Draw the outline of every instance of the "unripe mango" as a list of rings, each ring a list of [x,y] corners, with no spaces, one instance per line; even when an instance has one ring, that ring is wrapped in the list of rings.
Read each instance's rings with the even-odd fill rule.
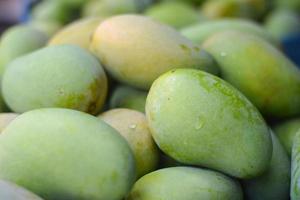
[[[221,70],[222,77],[246,95],[259,109],[262,113],[268,116],[279,117],[286,117],[295,115],[300,113],[300,71],[283,53],[261,38],[253,35],[235,31],[225,31],[212,36],[202,45],[214,58],[218,64]]]
[[[212,73],[217,73],[218,70],[211,56],[173,29],[165,25],[159,23],[147,17],[136,15],[122,15],[107,19],[99,26],[93,36],[91,47],[91,51],[99,58],[107,70],[113,77],[121,82],[143,89],[147,89],[151,87],[152,82],[162,74],[172,69],[179,68],[193,68],[205,70]]]
[[[19,114],[13,113],[0,113],[0,134],[18,115]]]
[[[297,11],[298,13],[300,10],[300,1],[298,0],[275,0],[275,6],[279,8],[283,8]]]
[[[53,109],[42,109],[31,111],[21,115],[10,124],[0,136],[0,178],[13,182],[30,190],[48,200],[64,200],[68,199],[77,200],[118,200],[123,199],[130,189],[135,179],[135,165],[133,156],[129,146],[119,133],[101,120],[88,114],[73,110],[52,108]]]
[[[56,33],[62,28],[62,24],[61,24],[57,22],[51,21],[46,21],[32,20],[28,22],[28,26],[29,25],[40,31],[44,33],[49,37],[53,36]]]
[[[9,107],[15,112],[20,113],[34,109],[49,107],[58,107],[74,109],[94,114],[98,114],[104,103],[107,93],[107,79],[104,71],[97,59],[85,50],[73,45],[59,45],[57,46],[47,47],[33,53],[17,59],[10,64],[4,75],[3,79],[2,90],[4,98]]]
[[[300,178],[300,129],[295,135],[292,148],[292,160],[291,179],[291,187],[290,194],[291,200],[296,200],[300,199],[300,184],[299,186]]]
[[[220,173],[204,169],[189,167],[174,167],[172,168],[167,168],[156,171],[146,175],[137,181],[134,186],[127,199],[128,200],[156,200],[160,199],[165,200],[213,200],[217,199],[228,200],[242,200],[243,198],[242,190],[238,182]]]
[[[156,145],[153,140],[149,130],[145,115],[142,113],[133,110],[125,109],[114,109],[106,112],[100,115],[100,118],[114,128],[126,139],[130,146],[133,152],[136,162],[137,176],[138,178],[150,172],[156,170],[159,158],[159,152]]]
[[[268,128],[259,112],[240,92],[221,79],[208,73],[192,69],[177,69],[169,72],[158,78],[153,84],[148,95],[146,103],[146,113],[149,126],[153,137],[161,150],[171,157],[180,162],[186,164],[202,166],[220,171],[235,177],[246,179],[255,177],[260,175],[268,168],[272,153],[272,143]]]

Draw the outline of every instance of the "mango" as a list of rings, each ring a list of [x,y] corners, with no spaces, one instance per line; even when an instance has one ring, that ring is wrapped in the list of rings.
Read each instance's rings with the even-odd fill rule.
[[[98,114],[104,103],[107,93],[107,79],[104,71],[97,59],[85,50],[73,45],[59,45],[57,46],[47,47],[28,55],[19,58],[10,63],[3,77],[2,90],[5,101],[14,112],[20,113],[39,108],[50,107],[58,107],[74,109],[94,114]]]
[[[220,32],[222,32],[228,30],[234,30],[252,34],[256,35],[268,41],[276,46],[279,46],[279,41],[262,26],[256,23],[249,20],[241,19],[218,19],[220,20],[216,20],[199,23],[182,29],[181,32],[183,35],[192,41],[196,43],[201,45],[204,41],[214,34]]]
[[[114,109],[108,111],[104,113],[99,116],[102,120],[114,128],[126,139],[130,146],[133,152],[136,162],[137,177],[140,177],[150,172],[154,171],[157,167],[158,162],[159,158],[159,152],[150,133],[146,119],[145,115],[137,111],[132,110],[128,109]]]
[[[17,113],[0,113],[0,133],[15,119],[18,115]]]
[[[160,199],[167,200],[194,200],[207,199],[238,200],[242,200],[243,196],[241,188],[238,182],[220,173],[209,170],[190,167],[174,167],[172,168],[167,168],[156,171],[146,175],[137,181],[134,186],[127,199],[128,200],[156,200]]]
[[[273,148],[272,159],[269,168],[262,176],[249,180],[244,181],[243,184],[246,197],[250,200],[273,200],[277,199],[284,200],[289,200],[290,180],[290,160],[288,155],[286,151],[280,142],[275,134],[271,132]]]
[[[296,200],[300,199],[300,187],[299,183],[300,179],[300,167],[299,169],[300,163],[299,155],[300,151],[300,131],[297,131],[297,132],[295,135],[292,147],[292,159],[291,178],[291,187],[290,194],[291,200]]]
[[[287,152],[288,152],[289,156],[291,156],[293,141],[294,143],[294,138],[298,130],[300,130],[300,118],[294,118],[296,119],[288,120],[279,124],[274,127],[274,131],[276,134],[281,143],[284,147]]]
[[[194,24],[200,21],[204,21],[199,12],[190,5],[186,3],[182,2],[161,2],[150,7],[145,11],[145,15],[150,17],[160,22],[171,26],[177,29],[179,29],[189,25]]]
[[[49,37],[53,36],[56,33],[62,28],[62,24],[58,23],[59,22],[47,21],[32,20],[28,22],[28,26],[29,25],[40,31],[44,33]]]
[[[68,199],[77,200],[119,200],[123,198],[130,189],[135,179],[135,164],[132,152],[125,139],[122,138],[119,133],[100,119],[81,112],[72,110],[55,108],[48,109],[40,109],[28,112],[19,116],[8,126],[0,136],[0,178],[13,182],[28,189],[42,197],[48,200],[64,200]]]
[[[48,37],[43,33],[29,26],[23,25],[18,25],[20,26],[15,26],[5,31],[1,37],[0,44],[0,76],[2,76],[5,69],[8,64],[9,63],[16,58],[21,56],[32,52],[43,47],[46,43],[48,39]]]
[[[0,199],[7,200],[42,200],[41,198],[23,188],[16,185],[12,183],[2,180],[0,180]]]
[[[297,12],[285,9],[279,9],[272,11],[272,12],[265,21],[265,26],[268,31],[275,37],[280,40],[282,40],[290,36],[297,35],[295,34],[300,34],[300,17]]]
[[[275,0],[274,2],[275,6],[279,8],[283,8],[297,11],[298,13],[300,10],[300,1],[298,0]]]
[[[145,113],[145,106],[147,94],[147,92],[123,85],[119,85],[113,92],[109,102],[109,107],[112,108],[126,108],[136,110]]]
[[[80,47],[88,50],[89,48],[91,38],[93,33],[96,29],[103,19],[104,18],[94,17],[96,18],[92,18],[82,19],[74,22],[62,29],[50,39],[48,45],[71,44],[80,46]]]
[[[177,69],[169,72],[159,77],[153,84],[149,92],[146,103],[146,113],[149,126],[153,137],[161,150],[169,156],[184,164],[196,165],[205,167],[223,172],[232,176],[244,179],[254,178],[260,175],[268,168],[272,153],[272,143],[268,128],[264,120],[258,111],[245,96],[229,84],[217,77],[208,73],[199,70],[191,69]]]
[[[292,116],[300,113],[300,70],[280,51],[264,40],[258,37],[253,35],[235,31],[225,31],[214,35],[204,42],[203,46],[214,58],[218,64],[221,70],[222,78],[230,83],[246,95],[252,103],[258,107],[261,112],[267,116],[276,117],[275,118]]]
[[[93,35],[91,46],[91,51],[99,58],[106,69],[115,79],[123,83],[142,89],[149,89],[154,80],[164,73],[172,69],[179,68],[193,68],[205,70],[216,74],[218,70],[211,56],[173,29],[165,25],[159,23],[147,17],[136,15],[122,15],[110,18],[101,23]]]

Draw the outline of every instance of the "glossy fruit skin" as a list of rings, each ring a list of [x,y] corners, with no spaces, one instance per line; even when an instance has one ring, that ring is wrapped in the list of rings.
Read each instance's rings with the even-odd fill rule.
[[[68,199],[79,200],[119,200],[123,198],[130,189],[135,179],[135,165],[133,156],[129,146],[125,140],[112,128],[98,118],[92,116],[78,111],[64,109],[52,108],[50,109],[42,109],[31,111],[21,115],[10,124],[0,136],[0,178],[11,181],[32,191],[44,198],[48,200],[64,200]]]
[[[17,25],[19,26],[14,26],[6,31],[5,31],[1,37],[0,44],[0,75],[2,76],[4,72],[6,67],[10,62],[19,57],[32,52],[43,47],[46,43],[48,39],[47,35],[41,32],[34,28],[27,25]]]
[[[211,56],[173,29],[165,25],[159,23],[147,17],[136,15],[121,15],[110,18],[101,23],[94,34],[91,46],[91,51],[99,58],[106,69],[115,79],[123,83],[142,89],[149,89],[154,80],[164,73],[172,69],[179,68],[193,68],[205,70],[212,73],[219,73]]]
[[[107,79],[104,71],[97,59],[85,50],[73,45],[59,45],[57,46],[47,47],[33,53],[17,59],[10,64],[7,69],[3,78],[2,90],[5,101],[12,110],[18,113],[22,113],[33,109],[49,107],[58,107],[74,109],[94,114],[98,114],[104,103],[107,93]]]
[[[134,186],[127,199],[128,200],[152,200],[156,199],[171,200],[193,200],[206,199],[215,200],[219,199],[226,200],[243,200],[242,190],[238,182],[220,173],[209,170],[190,167],[173,167],[159,170],[146,175],[137,181]]]
[[[41,198],[23,188],[20,187],[14,184],[7,181],[1,180],[0,181],[0,199],[7,200],[42,200]]]
[[[264,40],[256,36],[236,31],[225,31],[212,36],[202,45],[214,58],[218,64],[221,70],[222,78],[230,83],[246,95],[253,104],[257,106],[260,111],[266,116],[280,118],[293,116],[300,113],[300,70],[280,51]]]
[[[242,19],[218,19],[220,20],[216,20],[204,22],[187,27],[182,29],[181,32],[183,35],[192,41],[198,44],[203,44],[204,41],[214,34],[218,32],[222,32],[228,30],[234,30],[253,34],[258,36],[268,41],[276,46],[279,46],[279,40],[278,40],[263,27],[260,25],[254,22],[248,20]]]
[[[217,77],[199,70],[189,69],[177,69],[169,72],[163,75],[155,81],[151,88],[146,101],[146,113],[149,126],[153,137],[160,148],[163,151],[168,155],[181,163],[201,166],[217,170],[238,178],[247,179],[261,175],[268,168],[272,153],[272,144],[268,128],[259,112],[243,95],[229,84]]]
[[[150,172],[156,170],[159,158],[159,152],[157,147],[153,139],[149,130],[145,115],[137,111],[122,108],[120,109],[113,109],[108,111],[104,113],[99,116],[103,121],[107,123],[114,128],[126,139],[130,146],[135,156],[137,173],[137,178],[138,178]]]
[[[0,135],[2,131],[17,117],[18,117],[18,114],[16,113],[0,113]]]
[[[253,179],[249,180],[243,182],[244,190],[245,194],[249,200],[275,200],[273,199],[287,200],[289,199],[290,183],[290,170],[291,168],[290,159],[286,151],[276,136],[272,131],[271,136],[272,136],[273,150],[272,157],[269,169],[261,176]]]
[[[299,184],[300,176],[300,167],[299,169],[300,163],[300,158],[299,160],[300,152],[300,131],[297,131],[296,135],[295,135],[293,144],[292,149],[292,156],[291,161],[292,159],[291,177],[291,187],[290,194],[291,200],[298,200],[300,197],[300,188]]]

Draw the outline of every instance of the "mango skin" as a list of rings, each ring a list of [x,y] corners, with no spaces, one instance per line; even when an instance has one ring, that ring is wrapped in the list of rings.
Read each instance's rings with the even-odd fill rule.
[[[271,133],[273,146],[273,150],[272,157],[269,168],[262,176],[249,180],[244,181],[243,184],[244,188],[244,192],[248,200],[272,200],[276,199],[285,200],[289,200],[290,182],[290,168],[291,168],[289,156],[284,148],[281,144],[276,135],[272,131]]]
[[[300,9],[300,4],[299,0],[275,0],[275,3],[274,1],[275,6],[279,8],[282,8],[298,11],[299,13]]]
[[[242,19],[219,19],[221,20],[216,20],[204,22],[197,24],[184,28],[181,30],[181,34],[182,34],[189,39],[194,42],[201,45],[204,41],[214,34],[220,32],[222,32],[228,30],[234,30],[253,34],[258,36],[268,41],[276,46],[279,46],[280,42],[262,26],[254,22]]]
[[[0,113],[0,135],[2,131],[17,117],[18,117],[19,114],[15,113]]]
[[[150,7],[145,11],[145,15],[150,17],[160,22],[171,26],[177,29],[179,29],[192,24],[202,21],[201,18],[200,13],[197,11],[190,5],[186,3],[180,2],[161,2]]]
[[[267,116],[275,117],[279,118],[292,116],[300,113],[300,70],[280,51],[264,40],[256,36],[236,31],[225,31],[214,35],[204,42],[203,46],[214,58],[218,64],[221,70],[222,78],[230,83],[246,95],[253,104],[257,106],[261,112]]]
[[[29,26],[23,25],[18,25],[20,26],[15,26],[5,31],[1,37],[0,44],[0,76],[2,76],[8,63],[17,58],[21,56],[32,52],[43,47],[46,43],[48,39],[47,35]]]
[[[121,200],[129,191],[135,179],[135,165],[133,156],[129,146],[125,140],[115,130],[98,118],[92,116],[78,111],[63,109],[51,108],[53,109],[42,109],[31,111],[21,115],[10,124],[0,136],[0,178],[11,181],[32,191],[44,198],[48,200],[65,200],[69,199],[78,200]]]
[[[48,44],[49,45],[72,44],[88,50],[89,48],[91,38],[93,33],[104,18],[96,17],[95,18],[91,18],[83,19],[76,21],[70,24],[61,30],[51,38]]]
[[[159,170],[146,175],[137,181],[134,186],[127,199],[128,200],[152,200],[156,199],[171,200],[195,200],[206,199],[215,200],[219,199],[226,200],[242,200],[243,196],[241,188],[238,182],[220,173],[209,170],[190,167],[173,167]]]
[[[126,108],[136,110],[145,113],[145,107],[147,95],[149,93],[128,86],[122,85],[116,88],[113,92],[109,102],[109,106],[111,109],[116,108]]]
[[[300,130],[300,118],[296,118],[296,119],[289,120],[277,125],[274,127],[274,131],[287,152],[288,152],[289,156],[291,156],[292,148],[294,140],[294,138],[298,130]]]
[[[138,178],[150,172],[154,171],[157,167],[158,162],[159,158],[159,152],[157,147],[153,139],[149,130],[145,115],[142,113],[133,110],[127,109],[114,109],[108,111],[104,113],[99,116],[103,121],[107,123],[114,128],[126,139],[130,146],[133,152],[136,162],[137,176]]]
[[[268,128],[259,112],[243,95],[229,84],[217,77],[205,72],[199,70],[187,69],[177,69],[169,72],[158,78],[153,84],[148,95],[146,103],[146,114],[151,133],[154,139],[162,151],[179,162],[186,164],[201,166],[217,170],[238,178],[247,179],[261,175],[268,168],[272,153],[272,144]]]
[[[51,21],[44,21],[36,20],[32,20],[27,23],[27,24],[42,32],[46,34],[49,38],[59,31],[62,27],[63,25],[57,22]]]
[[[85,50],[73,45],[59,45],[57,46],[47,47],[26,56],[17,59],[10,64],[3,77],[2,88],[3,97],[5,101],[14,112],[21,113],[35,109],[49,107],[58,107],[74,109],[94,114],[98,114],[104,103],[107,93],[107,79],[104,71],[97,59]]]
[[[299,183],[300,177],[299,173],[300,173],[299,167],[300,165],[300,158],[299,160],[300,152],[300,131],[297,131],[296,135],[295,135],[293,144],[292,149],[292,159],[291,178],[291,187],[290,194],[291,200],[296,200],[300,199],[300,187]]]
[[[147,17],[136,15],[121,15],[107,19],[98,27],[93,36],[91,47],[91,51],[99,58],[106,69],[115,79],[123,83],[142,89],[149,89],[154,80],[164,73],[172,69],[179,68],[193,68],[200,69],[217,74],[218,70],[211,56],[173,29],[165,25],[159,23]]]

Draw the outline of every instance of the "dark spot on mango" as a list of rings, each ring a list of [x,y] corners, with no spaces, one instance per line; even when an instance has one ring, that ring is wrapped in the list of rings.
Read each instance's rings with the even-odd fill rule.
[[[185,45],[183,44],[181,44],[179,45],[182,50],[189,53],[191,52],[191,49]]]

